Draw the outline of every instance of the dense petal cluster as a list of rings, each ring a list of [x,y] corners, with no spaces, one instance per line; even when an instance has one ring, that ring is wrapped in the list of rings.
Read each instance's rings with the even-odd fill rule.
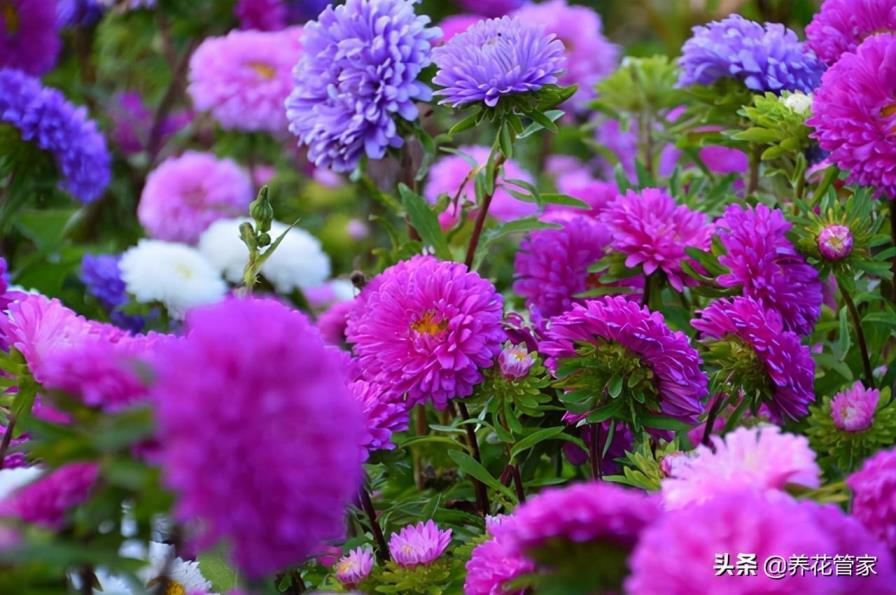
[[[381,385],[361,380],[355,380],[349,385],[352,395],[360,404],[366,420],[366,435],[362,443],[365,449],[370,452],[377,450],[391,450],[395,448],[392,438],[393,433],[407,430],[409,422],[409,414],[406,406],[399,401],[399,397]]]
[[[859,380],[849,388],[834,395],[831,401],[832,418],[836,427],[846,432],[860,432],[866,430],[872,425],[880,396],[880,391],[876,389],[866,389]]]
[[[0,516],[11,516],[44,528],[58,530],[64,526],[67,514],[71,508],[80,504],[88,498],[97,480],[99,473],[99,464],[91,462],[71,463],[47,473],[35,481],[18,489],[0,503]]]
[[[707,25],[694,27],[692,37],[684,44],[679,62],[682,72],[679,81],[680,85],[711,84],[719,79],[732,78],[740,80],[751,91],[796,91],[811,92],[818,84],[824,67],[811,50],[799,41],[795,33],[781,24],[773,23],[762,25],[735,14]]]
[[[348,587],[356,585],[365,579],[370,574],[374,564],[373,551],[369,546],[355,548],[351,550],[336,563],[335,570],[336,576],[342,583]]]
[[[120,256],[108,254],[95,255],[87,254],[82,259],[80,276],[86,287],[87,291],[99,301],[106,308],[116,308],[127,302],[127,294],[125,285],[122,279],[119,264]]]
[[[896,75],[894,71],[896,60],[896,35],[888,33],[870,37],[853,52],[844,54],[823,76],[821,85],[814,95],[812,117],[806,122],[814,128],[813,136],[824,150],[830,152],[829,160],[849,174],[849,182],[873,187],[877,195],[892,199],[896,194],[896,140],[892,132],[896,123],[893,98],[896,93]]]
[[[889,0],[824,0],[819,11],[815,13],[811,22],[805,29],[807,44],[819,58],[829,65],[833,65],[844,53],[853,52],[866,39],[880,33],[896,31],[896,6]]]
[[[487,517],[486,521],[489,539],[475,548],[466,566],[466,576],[464,584],[464,595],[524,595],[524,588],[513,591],[506,588],[507,583],[522,575],[534,571],[535,565],[531,560],[514,551],[514,544],[509,529],[515,521],[513,516],[506,516],[497,520]]]
[[[239,0],[234,8],[234,12],[240,23],[242,29],[262,31],[278,31],[286,28],[287,18],[287,7],[284,0]]]
[[[719,262],[731,271],[718,277],[718,283],[725,287],[741,286],[743,295],[757,301],[765,308],[779,313],[786,328],[800,335],[810,334],[819,317],[822,300],[822,286],[817,272],[796,249],[786,236],[791,227],[780,210],[770,208],[762,204],[752,207],[744,207],[732,203],[717,224],[717,233],[727,253],[719,258]]]
[[[0,8],[0,68],[15,68],[39,77],[55,66],[61,44],[59,33],[59,21],[57,17],[57,2],[53,0],[5,0]]]
[[[836,224],[826,225],[819,233],[817,240],[818,249],[824,258],[833,261],[841,260],[849,256],[852,251],[854,240],[853,234],[847,226]]]
[[[446,408],[449,399],[467,397],[483,378],[482,370],[493,366],[506,335],[501,325],[503,300],[491,283],[458,263],[440,261],[430,256],[417,256],[392,266],[371,281],[358,298],[358,304],[348,318],[347,335],[366,379],[382,383],[400,394],[406,394],[410,404],[431,401],[440,409]]]
[[[398,532],[391,535],[389,542],[389,550],[393,560],[400,566],[409,567],[428,564],[439,558],[445,551],[450,543],[452,534],[452,529],[441,530],[433,520],[406,526]]]
[[[891,449],[879,452],[865,461],[861,469],[847,478],[847,485],[853,493],[852,514],[862,522],[866,528],[888,546],[891,551],[896,551],[896,503],[892,497],[896,490],[896,450]]]
[[[186,320],[186,338],[168,343],[155,362],[158,381],[153,390],[157,412],[164,479],[177,496],[176,519],[189,522],[202,521],[197,545],[204,549],[223,539],[230,543],[236,563],[248,576],[259,576],[302,561],[324,540],[340,537],[344,529],[344,510],[357,489],[361,474],[358,446],[363,441],[363,416],[346,386],[340,359],[326,347],[311,323],[302,314],[272,300],[231,300],[193,311]]]
[[[96,123],[88,118],[86,109],[69,103],[60,91],[42,86],[39,80],[20,71],[3,68],[0,72],[0,123],[6,123],[16,128],[24,141],[33,143],[38,147],[52,155],[61,175],[60,187],[85,203],[94,201],[102,194],[110,180],[110,158],[104,138],[98,129]]]
[[[382,159],[387,148],[401,146],[403,141],[398,133],[395,116],[411,122],[419,116],[415,101],[429,101],[432,91],[416,77],[430,64],[431,43],[441,35],[440,30],[428,27],[429,17],[414,14],[414,3],[409,0],[348,0],[335,8],[328,6],[315,21],[307,24],[302,38],[303,54],[293,73],[295,87],[286,102],[290,130],[308,150],[308,157],[316,165],[344,172],[353,171],[364,154],[372,159]]]
[[[566,63],[563,44],[554,33],[546,33],[542,25],[527,23],[518,18],[504,17],[479,22],[433,51],[433,60],[439,69],[432,82],[441,87],[436,93],[442,104],[458,107],[472,103],[482,102],[489,107],[495,107],[502,97],[536,91],[547,85],[557,83]]]

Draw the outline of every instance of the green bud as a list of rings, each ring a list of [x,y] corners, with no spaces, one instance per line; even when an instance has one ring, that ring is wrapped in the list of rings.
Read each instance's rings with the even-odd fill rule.
[[[262,186],[256,199],[249,204],[250,212],[250,216],[255,220],[257,228],[261,232],[265,232],[270,231],[274,213],[273,208],[270,202],[269,194],[269,190],[267,186]]]
[[[269,234],[265,232],[260,232],[256,238],[258,247],[265,247],[270,245],[272,240]]]
[[[250,250],[255,250],[257,247],[255,232],[252,224],[248,222],[244,222],[239,226],[240,236],[242,240]]]

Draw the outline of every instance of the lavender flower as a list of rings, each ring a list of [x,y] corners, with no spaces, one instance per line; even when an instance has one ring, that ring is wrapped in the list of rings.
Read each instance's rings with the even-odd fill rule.
[[[119,266],[120,255],[97,255],[85,254],[82,260],[81,277],[89,293],[93,296],[107,309],[113,309],[125,304],[128,300],[125,284],[121,277]]]
[[[451,541],[452,529],[441,530],[434,521],[430,520],[405,527],[399,532],[392,534],[389,541],[389,550],[394,561],[400,566],[409,567],[428,564],[439,558],[447,548]]]
[[[372,549],[368,546],[354,548],[346,555],[339,559],[336,565],[335,570],[336,577],[347,587],[351,588],[363,581],[369,575],[372,570],[374,562]]]
[[[530,369],[534,364],[534,359],[527,349],[525,344],[521,344],[513,345],[508,341],[499,355],[498,360],[501,373],[507,378],[511,380],[518,380],[524,378],[528,375]]]
[[[831,413],[834,424],[838,429],[849,432],[860,432],[866,430],[872,425],[880,396],[880,391],[876,389],[866,389],[858,380],[853,386],[833,396],[831,403]]]

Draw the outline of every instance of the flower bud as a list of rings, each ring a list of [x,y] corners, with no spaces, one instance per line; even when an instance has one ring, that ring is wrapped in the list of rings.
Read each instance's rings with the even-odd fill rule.
[[[243,222],[239,227],[240,236],[242,240],[250,250],[255,250],[257,246],[255,234],[252,224],[248,222]]]
[[[268,186],[262,186],[256,199],[251,202],[249,206],[250,215],[255,221],[259,231],[264,232],[270,231],[274,213],[269,197]]]
[[[869,428],[873,421],[880,395],[880,391],[873,389],[866,389],[861,382],[856,382],[852,387],[835,395],[831,402],[831,415],[835,425],[838,429],[849,432],[860,432]]]
[[[524,344],[517,345],[513,345],[507,342],[499,357],[499,362],[500,370],[504,377],[513,380],[518,380],[527,376],[530,369],[534,363],[534,360]]]
[[[833,261],[841,260],[847,257],[852,251],[854,241],[852,233],[848,227],[842,225],[834,224],[829,225],[822,229],[817,238],[818,248],[825,259]]]

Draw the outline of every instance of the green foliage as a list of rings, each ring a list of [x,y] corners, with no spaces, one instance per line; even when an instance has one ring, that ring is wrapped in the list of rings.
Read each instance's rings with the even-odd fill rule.
[[[643,113],[659,113],[679,107],[684,101],[684,94],[677,86],[679,72],[675,63],[668,56],[654,56],[646,58],[626,57],[618,69],[598,83],[596,88],[600,98],[592,104],[595,109],[613,115],[623,113],[634,114]]]
[[[809,129],[804,122],[809,115],[809,110],[799,109],[801,103],[812,100],[802,94],[785,92],[780,96],[770,93],[753,96],[752,104],[743,107],[737,113],[745,119],[746,126],[744,130],[727,132],[726,136],[741,143],[746,148],[752,145],[761,147],[761,160],[770,161],[784,157],[792,160],[810,146]]]

